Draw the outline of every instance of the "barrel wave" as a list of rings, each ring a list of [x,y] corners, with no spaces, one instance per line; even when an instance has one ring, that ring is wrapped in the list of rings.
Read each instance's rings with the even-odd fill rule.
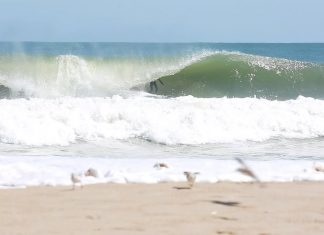
[[[157,82],[158,88],[155,93],[159,95],[175,97],[188,95],[206,98],[217,97],[235,97],[239,98],[252,97],[283,100],[296,98],[300,96],[319,98],[324,98],[324,65],[316,63],[305,62],[269,57],[246,54],[238,52],[216,51],[203,51],[182,55],[174,56],[146,57],[137,56],[104,58],[69,55],[60,55],[55,57],[47,56],[1,56],[0,61],[0,93],[2,98],[29,97],[49,98],[56,97],[102,97],[140,91],[151,92],[149,83],[160,79],[164,84]]]
[[[161,78],[165,86],[160,85],[157,94],[174,96],[191,95],[197,97],[253,97],[284,100],[303,96],[318,98],[324,98],[324,69],[323,65],[282,59],[241,54],[229,53],[220,53],[206,58],[183,69],[175,74]]]

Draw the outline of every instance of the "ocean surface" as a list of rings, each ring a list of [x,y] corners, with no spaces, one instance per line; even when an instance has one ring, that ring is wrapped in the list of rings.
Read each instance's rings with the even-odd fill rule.
[[[100,177],[83,177],[83,183],[113,182],[120,183],[153,183],[169,181],[185,182],[183,171],[199,171],[198,181],[204,182],[233,181],[251,181],[236,170],[240,165],[234,158],[242,158],[262,181],[324,180],[324,173],[315,171],[313,166],[324,166],[324,44],[233,44],[211,43],[74,43],[0,42],[0,188],[22,187],[38,185],[71,185],[70,174],[83,172],[91,167],[97,169]],[[153,167],[156,162],[163,162],[169,164],[169,169],[157,169]]]

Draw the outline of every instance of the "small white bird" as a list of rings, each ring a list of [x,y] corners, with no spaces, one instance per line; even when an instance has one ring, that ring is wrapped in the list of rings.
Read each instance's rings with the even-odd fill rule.
[[[80,184],[80,187],[83,188],[83,186],[80,175],[76,175],[75,173],[71,173],[71,180],[73,184],[73,190],[75,190],[75,188],[76,184]]]
[[[157,169],[168,168],[169,168],[168,164],[164,163],[156,163],[153,167]]]
[[[186,176],[190,189],[191,188],[192,188],[196,180],[196,176],[201,173],[197,172],[186,172],[188,171],[182,173]]]
[[[322,165],[314,164],[313,166],[315,171],[320,172],[324,172],[324,165]]]
[[[237,169],[238,173],[239,171],[240,173],[250,177],[254,179],[255,181],[260,182],[259,178],[256,175],[245,163],[242,159],[238,158],[234,158],[240,163],[241,167]]]
[[[98,171],[97,170],[93,168],[89,168],[84,174],[86,175],[84,176],[90,176],[98,178],[99,176]]]

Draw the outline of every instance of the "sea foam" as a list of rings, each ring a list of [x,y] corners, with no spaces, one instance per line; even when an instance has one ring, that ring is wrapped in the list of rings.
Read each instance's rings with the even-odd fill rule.
[[[201,172],[197,178],[197,182],[208,182],[213,183],[222,181],[243,182],[249,182],[253,179],[239,173],[237,169],[240,165],[234,160],[219,160],[207,158],[188,159],[184,160],[180,158],[146,159],[136,158],[132,159],[98,158],[93,157],[89,158],[48,156],[40,157],[42,156],[0,156],[0,188],[5,188],[33,186],[48,186],[71,185],[70,175],[72,172],[81,175],[82,182],[85,184],[104,183],[145,183],[176,182],[183,183],[186,181],[183,171],[190,171]],[[270,161],[245,161],[249,166],[263,182],[285,182],[309,180],[324,180],[324,173],[315,171],[313,166],[313,162],[304,160],[274,160]],[[91,167],[95,169],[99,172],[99,177],[85,177],[84,172]],[[161,161],[166,162],[170,168],[164,169],[157,169],[153,167],[155,163]],[[323,166],[324,162],[320,162]]]
[[[228,143],[240,141],[263,141],[274,138],[309,138],[320,137],[324,135],[324,101],[311,98],[300,97],[295,100],[280,101],[252,98],[215,98],[207,99],[190,97],[192,96],[165,99],[161,97],[140,96],[124,97],[116,95],[110,98],[81,98],[37,99],[30,99],[0,100],[0,142],[5,143],[36,146],[47,145],[68,145],[80,141],[85,142],[103,139],[112,139],[125,140],[137,138],[157,143],[169,145],[186,144],[190,145],[212,143]]]

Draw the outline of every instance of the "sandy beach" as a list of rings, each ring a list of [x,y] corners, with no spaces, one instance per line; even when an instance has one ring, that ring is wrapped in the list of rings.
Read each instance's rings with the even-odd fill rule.
[[[192,189],[186,188],[186,183],[138,184],[102,184],[86,186],[82,189],[71,190],[71,187],[35,187],[24,189],[0,190],[0,234],[4,235],[65,234],[175,234],[254,234],[260,235],[287,234],[313,235],[318,234],[324,234],[324,191],[323,182],[296,182],[294,183],[268,183],[263,185],[244,183],[199,183]]]

